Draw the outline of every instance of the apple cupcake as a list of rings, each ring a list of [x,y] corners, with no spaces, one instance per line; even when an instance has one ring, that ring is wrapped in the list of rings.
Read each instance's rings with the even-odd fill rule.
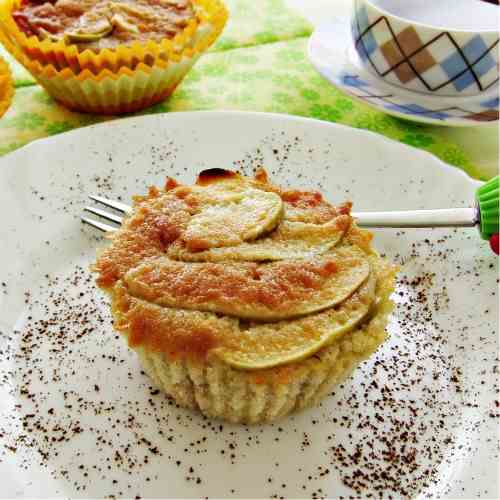
[[[32,0],[0,0],[0,38],[6,47],[56,99],[71,109],[101,113],[119,113],[135,111],[162,100],[170,95],[202,53],[213,43],[224,27],[228,13],[220,0],[56,0],[44,2]]]
[[[8,65],[0,56],[0,118],[3,116],[9,107],[13,96],[13,89],[12,76]]]
[[[384,342],[396,269],[371,248],[371,234],[358,228],[350,215],[350,203],[335,207],[326,202],[319,193],[282,189],[269,183],[265,171],[259,171],[254,180],[226,170],[215,169],[201,172],[195,185],[183,186],[169,179],[164,189],[150,188],[148,195],[135,197],[132,212],[111,239],[111,244],[99,254],[94,268],[98,286],[110,295],[115,327],[137,353],[146,371],[156,384],[182,406],[199,410],[205,415],[242,423],[270,422],[291,412],[315,404]]]

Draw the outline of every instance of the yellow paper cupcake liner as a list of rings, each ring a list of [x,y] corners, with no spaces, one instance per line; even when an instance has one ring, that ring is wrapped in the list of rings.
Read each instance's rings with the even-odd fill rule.
[[[9,67],[7,63],[0,57],[0,117],[2,117],[9,107],[12,100],[13,95],[14,91],[11,72]]]
[[[200,55],[192,57],[181,57],[178,62],[165,63],[163,67],[159,65],[150,67],[141,63],[134,71],[124,66],[116,73],[105,69],[95,77],[88,69],[76,76],[69,68],[58,73],[53,69],[44,69],[39,73],[34,75],[37,80],[56,100],[70,109],[77,111],[105,114],[116,114],[134,112],[161,101],[168,97],[172,93]]]
[[[196,10],[196,18],[191,20],[183,31],[171,39],[165,39],[158,43],[152,40],[145,43],[135,42],[129,45],[123,45],[110,49],[103,49],[96,52],[89,49],[80,50],[77,45],[67,45],[62,41],[40,40],[35,36],[28,37],[18,27],[11,13],[21,5],[22,0],[0,0],[0,28],[5,46],[18,58],[37,61],[43,66],[52,65],[57,71],[68,67],[76,74],[87,69],[97,75],[104,69],[116,72],[120,68],[124,66],[134,69],[141,62],[152,66],[157,59],[168,60],[174,55],[180,56],[203,52],[219,35],[225,24],[228,14],[224,4],[219,0],[191,0]]]

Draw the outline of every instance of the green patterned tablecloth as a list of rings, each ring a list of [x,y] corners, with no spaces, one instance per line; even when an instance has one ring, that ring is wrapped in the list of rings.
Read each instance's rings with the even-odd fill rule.
[[[333,88],[318,75],[308,61],[306,54],[307,38],[311,31],[309,23],[286,7],[281,0],[226,0],[231,13],[231,19],[223,34],[209,53],[202,57],[170,99],[144,111],[140,114],[173,111],[221,109],[233,109],[287,113],[340,123],[377,132],[410,145],[432,152],[446,162],[459,167],[478,178],[489,177],[477,168],[463,147],[447,135],[442,127],[420,125],[390,117],[354,101]],[[35,139],[60,133],[78,127],[115,118],[71,112],[54,102],[24,69],[10,59],[16,85],[16,91],[12,106],[0,121],[0,155],[9,152]]]

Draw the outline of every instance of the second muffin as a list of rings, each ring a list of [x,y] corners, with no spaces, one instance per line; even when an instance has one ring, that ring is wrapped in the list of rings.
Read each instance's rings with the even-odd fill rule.
[[[136,111],[162,100],[170,95],[202,53],[214,42],[221,32],[227,19],[227,11],[220,0],[59,0],[43,3],[24,0],[0,0],[0,39],[6,47],[52,96],[70,109],[89,112],[111,114]]]

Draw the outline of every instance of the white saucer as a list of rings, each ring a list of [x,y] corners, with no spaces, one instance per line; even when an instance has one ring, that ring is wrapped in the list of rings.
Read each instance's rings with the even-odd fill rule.
[[[373,75],[364,68],[353,45],[349,20],[345,18],[339,18],[334,21],[317,28],[309,40],[308,53],[310,60],[319,73],[340,90],[361,101],[381,111],[397,117],[413,121],[449,126],[476,126],[497,123],[499,119],[499,103],[498,86],[479,96],[461,97],[447,97],[426,95],[411,91],[389,84]]]

